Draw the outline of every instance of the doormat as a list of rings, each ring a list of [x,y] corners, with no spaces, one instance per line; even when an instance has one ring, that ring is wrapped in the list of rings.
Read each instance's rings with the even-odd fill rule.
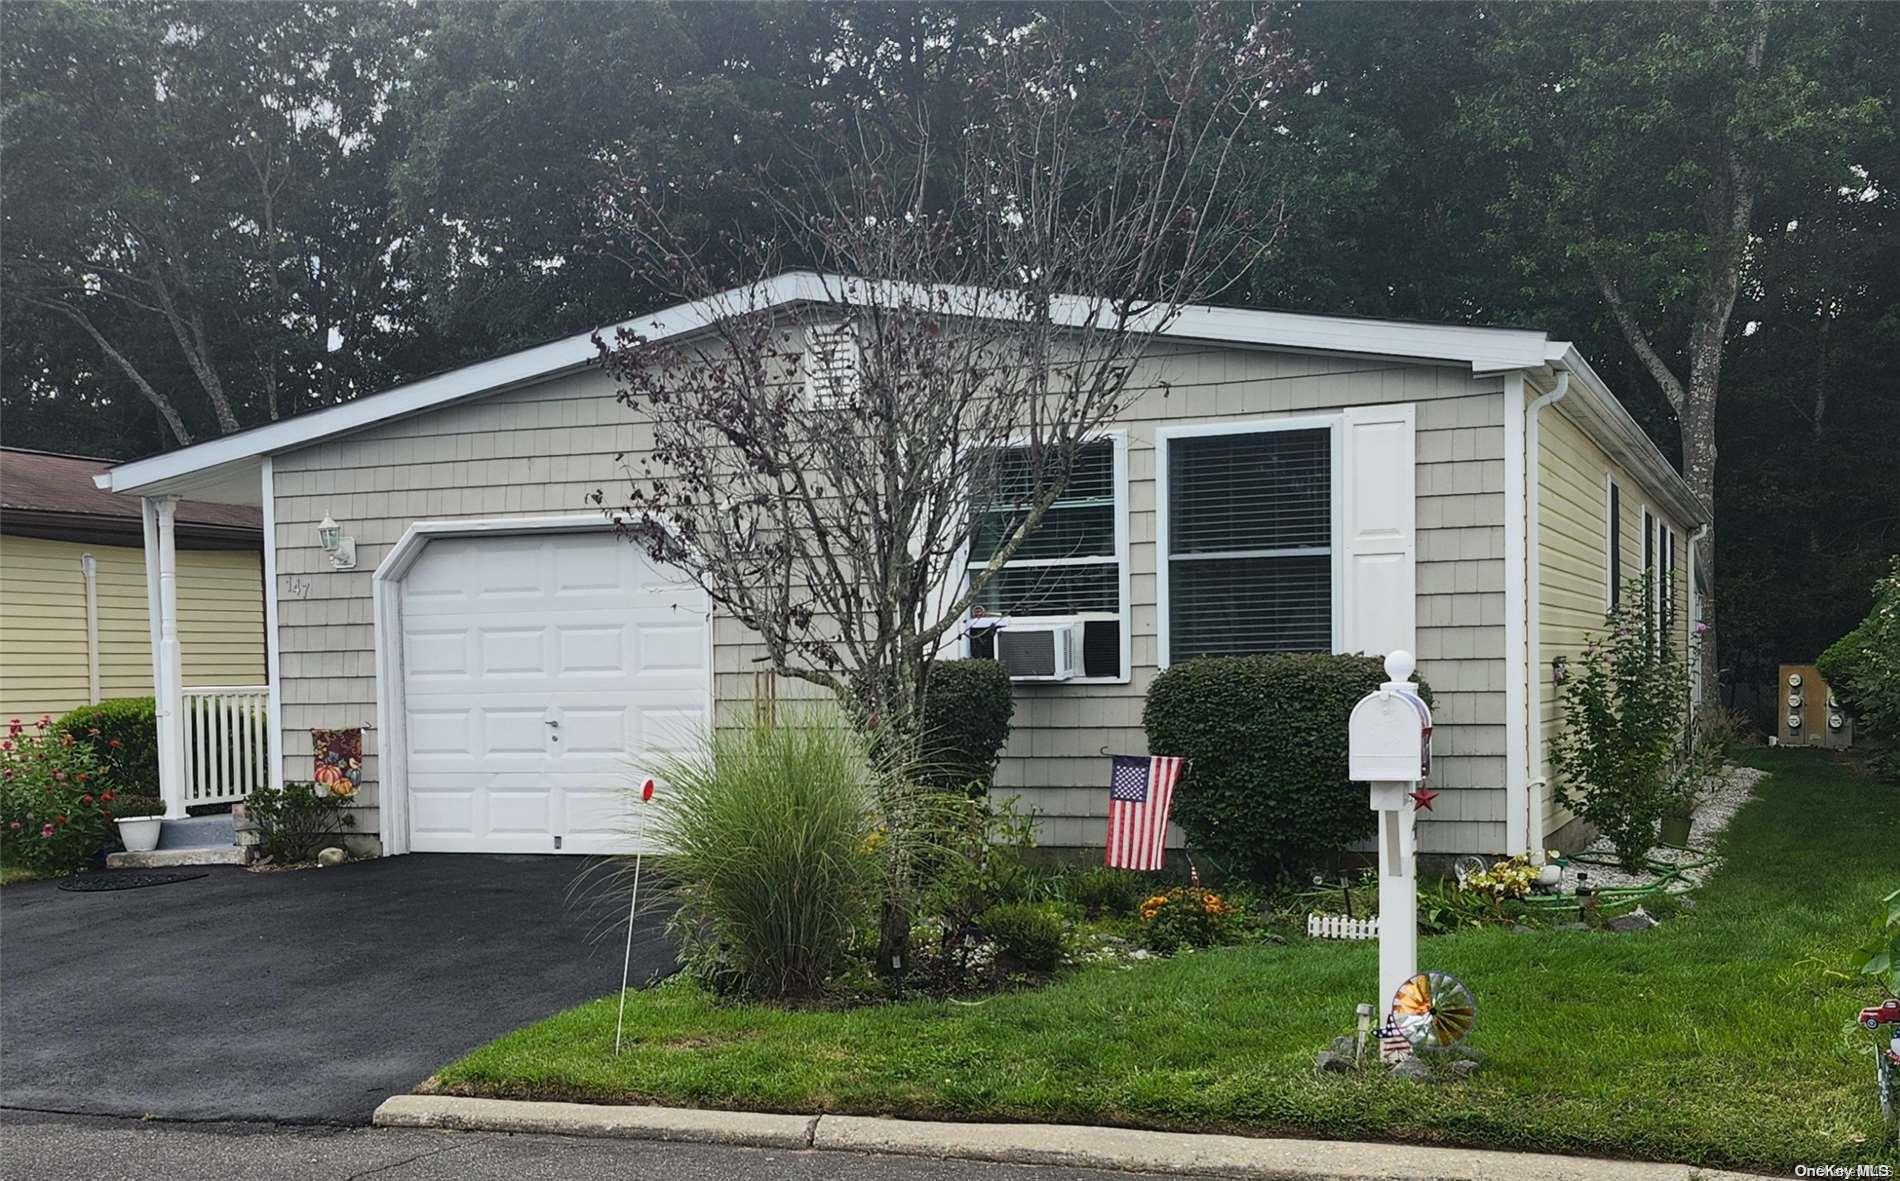
[[[57,884],[60,890],[74,892],[97,892],[133,889],[170,884],[207,877],[205,872],[146,872],[109,871],[68,877]]]

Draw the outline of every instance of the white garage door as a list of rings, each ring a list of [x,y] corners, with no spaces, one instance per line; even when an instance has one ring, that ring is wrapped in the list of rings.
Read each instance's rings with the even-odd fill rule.
[[[561,534],[448,538],[432,541],[403,579],[401,610],[412,849],[419,852],[603,853],[632,850],[625,787],[647,773],[653,753],[682,746],[709,723],[710,669],[708,608],[704,592],[652,563],[637,546],[604,531]]]

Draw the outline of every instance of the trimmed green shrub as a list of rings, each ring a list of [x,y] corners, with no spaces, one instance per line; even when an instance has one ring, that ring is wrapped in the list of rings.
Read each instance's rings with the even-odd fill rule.
[[[1356,655],[1276,654],[1239,657],[1205,657],[1174,665],[1157,676],[1148,692],[1143,719],[1150,751],[1190,760],[1175,796],[1173,815],[1191,844],[1230,872],[1268,883],[1331,861],[1355,841],[1371,836],[1377,824],[1363,787],[1348,781],[1348,719],[1354,704],[1385,681],[1382,658]],[[1420,693],[1430,703],[1430,689],[1421,682]]]
[[[90,745],[96,752],[109,785],[120,794],[156,792],[159,782],[155,698],[147,696],[109,699],[96,705],[82,706],[65,713],[55,724],[58,730],[72,735],[76,741]]]
[[[267,786],[256,789],[244,802],[246,816],[258,825],[262,835],[262,849],[274,862],[299,863],[315,860],[318,851],[331,844],[340,830],[356,826],[356,816],[348,810],[348,800],[309,782],[287,782],[280,791]]]
[[[1091,917],[1106,915],[1124,917],[1132,915],[1150,887],[1150,883],[1131,871],[1097,865],[1074,875],[1067,884],[1067,898]]]
[[[1006,669],[993,659],[937,660],[931,671],[921,730],[919,779],[927,785],[952,790],[986,791],[989,787],[1003,747],[1008,738],[1013,710],[1012,685]]]
[[[1673,809],[1691,810],[1718,769],[1722,751],[1716,742],[1697,746],[1689,729],[1690,672],[1687,658],[1673,650],[1669,636],[1658,631],[1649,607],[1651,579],[1647,573],[1629,581],[1618,605],[1605,614],[1603,631],[1593,634],[1557,692],[1563,725],[1552,742],[1551,758],[1558,775],[1558,795],[1565,806],[1611,840],[1623,869],[1637,873],[1657,839],[1660,819]]]
[[[842,965],[854,938],[871,923],[889,832],[879,827],[880,791],[863,738],[847,728],[812,719],[803,724],[747,725],[715,732],[659,767],[663,788],[651,806],[656,842],[668,852],[657,860],[674,885],[678,906],[671,924],[689,971],[715,991],[772,998],[819,994]]]
[[[977,917],[976,927],[996,944],[999,955],[1030,971],[1049,971],[1060,965],[1064,952],[1064,926],[1060,917],[1045,905],[1017,901],[992,907]]]
[[[1172,888],[1143,900],[1139,907],[1139,937],[1143,946],[1157,954],[1171,955],[1185,947],[1209,947],[1239,942],[1244,932],[1244,916],[1230,901],[1197,885]]]
[[[1891,776],[1900,777],[1900,557],[1895,557],[1891,573],[1874,585],[1875,605],[1864,620],[1824,652],[1816,663],[1831,690],[1854,711],[1857,728],[1883,745],[1875,754],[1875,765]]]

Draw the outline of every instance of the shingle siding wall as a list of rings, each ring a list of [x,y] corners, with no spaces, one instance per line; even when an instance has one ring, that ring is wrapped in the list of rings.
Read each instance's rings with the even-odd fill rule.
[[[1141,707],[1157,661],[1154,433],[1157,426],[1302,414],[1373,403],[1417,403],[1418,642],[1421,672],[1439,693],[1436,782],[1447,791],[1421,830],[1422,849],[1437,852],[1501,849],[1503,836],[1503,404],[1501,379],[1475,379],[1462,368],[1243,350],[1177,347],[1148,361],[1135,378],[1141,392],[1119,425],[1128,432],[1133,673],[1128,685],[1023,685],[998,782],[1044,814],[1042,841],[1052,845],[1099,845],[1105,828],[1105,764],[1100,751],[1142,752]],[[370,573],[412,522],[425,519],[546,515],[592,511],[586,495],[618,477],[617,453],[634,462],[651,446],[650,430],[614,400],[610,379],[591,369],[274,458],[287,777],[310,774],[309,728],[374,724],[375,678]],[[715,621],[715,686],[722,721],[749,711],[757,649],[734,622]],[[332,573],[316,545],[315,524],[329,512],[357,539],[359,569]],[[376,832],[376,735],[368,735],[362,831]],[[806,687],[780,679],[780,697],[803,696]]]
[[[1676,651],[1682,652],[1689,638],[1687,530],[1680,521],[1667,518],[1638,481],[1610,457],[1561,411],[1561,406],[1543,413],[1539,443],[1539,522],[1535,559],[1539,564],[1541,617],[1537,622],[1541,667],[1530,671],[1539,691],[1539,720],[1546,756],[1562,724],[1557,688],[1552,682],[1552,661],[1563,655],[1575,668],[1590,637],[1601,633],[1608,604],[1608,481],[1614,477],[1620,488],[1621,577],[1626,580],[1643,572],[1643,513],[1646,508],[1669,525],[1674,535],[1675,578],[1673,588]],[[1546,760],[1543,776],[1547,836],[1569,824],[1575,817],[1558,802],[1557,776]]]

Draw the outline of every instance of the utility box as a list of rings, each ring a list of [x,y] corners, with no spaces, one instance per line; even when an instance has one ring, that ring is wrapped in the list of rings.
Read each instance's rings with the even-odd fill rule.
[[[1853,718],[1812,664],[1784,664],[1780,666],[1777,693],[1777,734],[1780,745],[1844,749],[1851,747],[1853,739]]]

